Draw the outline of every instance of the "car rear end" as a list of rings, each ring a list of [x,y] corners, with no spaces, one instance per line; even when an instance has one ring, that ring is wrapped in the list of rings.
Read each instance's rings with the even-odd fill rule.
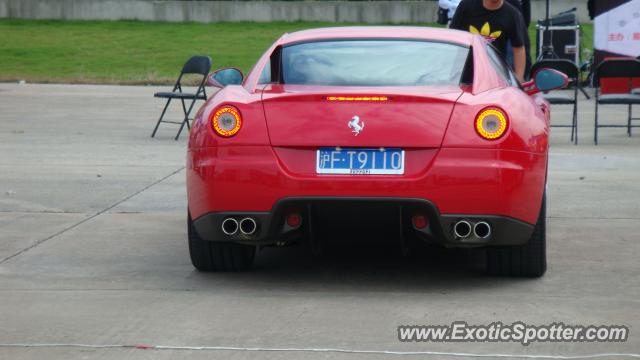
[[[469,44],[423,39],[376,39],[327,39],[287,44],[275,49],[266,70],[258,69],[266,77],[253,94],[242,87],[229,86],[220,91],[197,115],[190,141],[187,170],[189,209],[198,234],[208,241],[225,241],[255,245],[282,244],[312,236],[328,222],[349,222],[364,213],[369,220],[377,215],[398,225],[399,233],[458,247],[517,245],[527,243],[538,217],[546,175],[547,125],[539,109],[525,105],[531,102],[522,91],[507,86],[475,94],[470,83],[477,74],[465,74],[474,64],[478,72],[479,62]],[[354,221],[353,226],[365,225]]]

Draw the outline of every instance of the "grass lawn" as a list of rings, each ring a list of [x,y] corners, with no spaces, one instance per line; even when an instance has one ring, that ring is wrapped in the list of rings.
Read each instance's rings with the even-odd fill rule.
[[[172,23],[125,21],[57,21],[0,19],[0,81],[25,80],[29,82],[141,84],[165,84],[174,82],[184,61],[192,55],[205,54],[213,57],[213,68],[236,66],[246,72],[273,41],[284,33],[308,28],[354,24],[319,23],[321,22],[225,23],[202,24],[198,23]],[[585,44],[591,44],[591,26],[585,26]],[[535,31],[531,28],[533,41]]]

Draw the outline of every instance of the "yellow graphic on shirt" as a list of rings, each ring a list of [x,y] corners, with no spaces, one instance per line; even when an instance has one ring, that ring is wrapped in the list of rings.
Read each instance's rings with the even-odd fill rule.
[[[482,35],[484,38],[491,42],[495,40],[501,36],[502,32],[503,31],[497,31],[491,32],[491,28],[489,23],[485,22],[480,31],[475,26],[471,25],[470,24],[469,30],[471,33],[476,34]]]

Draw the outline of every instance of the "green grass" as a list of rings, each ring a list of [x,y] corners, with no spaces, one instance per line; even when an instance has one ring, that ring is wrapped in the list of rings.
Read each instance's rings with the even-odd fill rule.
[[[0,81],[24,79],[28,81],[50,82],[105,83],[164,83],[174,81],[184,61],[192,55],[205,54],[212,57],[215,68],[235,65],[244,71],[248,71],[261,54],[280,36],[284,33],[306,28],[335,25],[327,23],[221,23],[210,24],[190,23],[169,23],[126,21],[109,22],[97,21],[52,21],[0,20]]]
[[[234,66],[247,72],[262,53],[282,34],[308,28],[350,25],[344,24],[312,22],[234,23],[170,23],[127,21],[56,21],[0,19],[0,81],[26,80],[32,82],[145,84],[165,84],[174,82],[184,61],[192,55],[205,54],[212,57],[214,68]],[[586,44],[591,44],[591,27],[585,27],[587,35]]]

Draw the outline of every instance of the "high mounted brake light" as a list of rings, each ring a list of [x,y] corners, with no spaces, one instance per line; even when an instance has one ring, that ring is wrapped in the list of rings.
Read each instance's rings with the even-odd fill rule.
[[[230,137],[236,134],[240,129],[242,125],[242,119],[239,110],[233,106],[229,105],[223,105],[215,110],[210,117],[210,122],[213,129],[219,136],[226,137]]]
[[[384,96],[360,96],[356,97],[350,96],[328,96],[325,100],[332,101],[388,101],[389,99],[388,97]]]

